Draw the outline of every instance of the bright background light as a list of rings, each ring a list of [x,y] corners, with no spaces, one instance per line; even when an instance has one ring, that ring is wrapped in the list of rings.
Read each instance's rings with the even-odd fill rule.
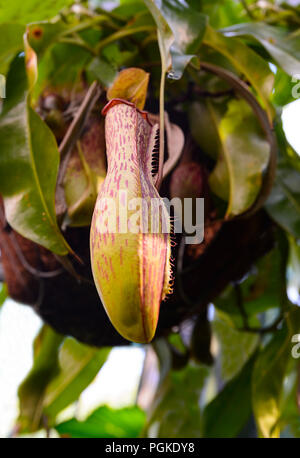
[[[283,126],[287,139],[291,145],[297,152],[300,156],[300,99],[287,105],[283,109],[282,118]]]
[[[7,437],[11,432],[18,413],[18,405],[17,390],[19,385],[26,376],[32,365],[32,343],[42,324],[40,319],[30,307],[20,305],[8,298],[0,311],[0,438]],[[89,413],[102,404],[106,404],[116,408],[120,408],[135,403],[139,380],[143,365],[144,352],[141,346],[113,348],[107,361],[95,379],[82,394],[76,406],[76,416],[81,419],[85,418]],[[61,414],[61,420],[73,415],[75,408],[71,407]]]
[[[31,367],[32,363],[32,342],[41,325],[41,321],[30,307],[22,306],[9,299],[7,299],[0,311],[0,437],[7,436],[12,429],[18,411],[17,388]]]

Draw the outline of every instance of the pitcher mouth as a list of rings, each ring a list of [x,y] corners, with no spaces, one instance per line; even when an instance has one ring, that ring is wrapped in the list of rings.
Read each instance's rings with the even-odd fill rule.
[[[113,98],[104,106],[101,112],[102,115],[105,116],[109,110],[110,109],[114,106],[120,104],[125,104],[132,107],[136,109],[149,124],[152,128],[153,124],[150,121],[148,116],[148,112],[143,110],[141,110],[138,108],[136,106],[133,102],[130,102],[124,99],[118,98]]]

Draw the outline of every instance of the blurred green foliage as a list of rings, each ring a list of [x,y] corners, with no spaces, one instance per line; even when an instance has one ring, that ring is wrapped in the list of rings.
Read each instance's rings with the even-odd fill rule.
[[[108,348],[96,349],[56,333],[45,324],[35,341],[33,367],[19,388],[20,415],[17,421],[19,434],[53,428],[63,437],[108,437],[113,438],[146,436],[169,437],[237,437],[254,415],[258,433],[261,437],[279,437],[283,430],[289,436],[300,437],[299,413],[296,398],[299,393],[299,361],[292,357],[292,336],[300,333],[300,309],[290,302],[287,295],[287,272],[299,274],[300,204],[300,160],[286,140],[280,121],[282,107],[293,100],[293,76],[300,73],[300,7],[270,0],[262,9],[260,2],[225,0],[120,0],[112,10],[105,10],[107,2],[77,2],[75,9],[70,1],[15,1],[8,3],[0,0],[0,72],[7,77],[7,98],[3,101],[0,119],[0,191],[3,196],[9,223],[16,231],[60,255],[70,250],[56,222],[54,202],[59,156],[55,138],[46,124],[32,109],[45,88],[67,88],[72,93],[82,82],[82,77],[89,82],[96,79],[106,90],[121,68],[131,66],[144,68],[151,73],[151,91],[158,98],[160,82],[160,64],[166,78],[165,99],[169,101],[181,94],[192,84],[199,85],[200,93],[188,97],[180,106],[189,119],[191,133],[207,160],[215,164],[210,179],[212,190],[228,207],[227,216],[238,215],[249,209],[260,193],[270,151],[256,115],[243,100],[233,95],[229,84],[210,74],[198,73],[202,61],[210,62],[235,76],[272,120],[277,141],[277,162],[276,177],[264,208],[278,227],[275,248],[260,259],[238,283],[228,286],[215,301],[215,316],[206,325],[212,324],[212,332],[207,334],[215,361],[211,367],[196,361],[193,345],[201,340],[181,329],[169,339],[154,344],[158,355],[160,380],[147,412],[136,406],[116,410],[101,405],[83,421],[74,418],[60,423],[58,414],[75,402],[101,369],[110,353]],[[0,307],[8,295],[5,286],[0,284]],[[217,91],[225,92],[220,99],[214,96]],[[182,367],[175,367],[175,353]],[[22,41],[26,26],[27,45]],[[201,98],[201,91],[212,97]],[[147,379],[146,368],[141,380]]]

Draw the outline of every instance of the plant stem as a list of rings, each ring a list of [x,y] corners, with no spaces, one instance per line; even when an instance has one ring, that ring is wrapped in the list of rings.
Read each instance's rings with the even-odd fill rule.
[[[125,23],[127,22],[127,20],[116,14],[110,11],[106,11],[106,10],[100,7],[98,7],[97,6],[96,11],[114,20]]]
[[[93,26],[101,23],[107,21],[107,17],[99,15],[89,20],[81,22],[77,24],[70,28],[68,28],[59,35],[61,36],[65,36],[78,32],[85,30]]]
[[[246,1],[247,0],[240,0],[240,2],[244,8],[247,14],[251,20],[255,20],[255,18],[248,5]]]
[[[92,48],[82,40],[75,38],[74,38],[63,37],[58,40],[59,43],[66,43],[75,45],[80,47],[86,50],[92,54],[92,55],[97,56],[97,54],[93,48]]]
[[[265,202],[272,188],[275,177],[277,157],[277,143],[272,124],[269,120],[266,111],[261,106],[246,84],[231,72],[225,69],[207,62],[201,62],[201,69],[202,69],[218,76],[229,83],[232,87],[235,90],[245,99],[252,109],[258,120],[265,134],[270,147],[270,153],[268,167],[264,177],[261,192],[252,206],[247,211],[240,215],[240,217],[250,216],[261,208]],[[191,61],[190,65],[193,69],[198,70]]]
[[[242,328],[236,328],[238,331],[254,333],[261,334],[269,333],[274,332],[276,331],[278,326],[284,318],[283,315],[280,315],[271,325],[264,327],[252,327],[246,326]]]
[[[95,49],[96,53],[99,54],[102,49],[109,44],[121,38],[132,35],[136,33],[151,31],[155,30],[155,27],[148,25],[144,25],[146,26],[141,26],[134,28],[126,28],[112,34],[105,38],[101,41],[98,44]]]

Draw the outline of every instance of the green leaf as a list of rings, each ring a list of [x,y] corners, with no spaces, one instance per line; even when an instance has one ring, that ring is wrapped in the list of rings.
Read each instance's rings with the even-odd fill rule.
[[[66,407],[76,400],[81,393],[93,380],[107,359],[110,349],[106,348],[98,349],[82,344],[71,338],[67,338],[64,342],[59,353],[59,360],[60,370],[56,377],[51,381],[46,390],[43,402],[43,409],[44,413],[48,418],[51,424],[54,422],[56,415]]]
[[[86,50],[72,44],[62,43],[55,43],[54,45],[47,49],[39,61],[38,71],[38,79],[33,91],[33,99],[37,100],[42,91],[46,88],[57,89],[59,91],[63,89],[67,89],[67,93],[72,93],[72,89],[76,90],[81,83],[80,79],[83,69],[87,67],[92,58],[91,54]]]
[[[20,432],[31,431],[37,431],[41,426],[41,422],[43,407],[43,399],[46,386],[59,370],[58,359],[58,355],[59,347],[64,337],[56,333],[53,329],[46,325],[44,325],[34,341],[34,360],[32,368],[25,379],[19,387],[18,392],[20,408],[20,413],[17,422],[20,428]]]
[[[279,106],[283,106],[295,100],[293,96],[293,88],[295,83],[291,77],[281,69],[278,67],[275,75],[274,90],[272,96],[272,101],[275,105]]]
[[[249,36],[253,37],[260,42],[269,53],[285,72],[292,76],[300,73],[300,42],[299,35],[291,33],[287,33],[285,30],[260,22],[237,24],[222,30],[222,33],[229,37],[236,36]]]
[[[203,436],[210,438],[227,438],[236,437],[243,427],[251,415],[251,376],[253,368],[254,358],[251,358],[238,375],[225,385],[223,389],[205,408],[203,415],[203,421],[204,425],[203,432]]]
[[[136,57],[138,54],[137,47],[131,47],[130,50],[126,49],[122,50],[119,44],[114,42],[109,44],[103,48],[101,55],[113,68],[118,69],[118,68],[131,66],[133,61],[135,61]]]
[[[283,279],[282,278],[281,259],[279,250],[276,248],[258,260],[246,277],[243,281],[239,283],[240,293],[245,311],[249,317],[280,306],[280,297]],[[229,285],[226,289],[213,303],[219,309],[231,315],[241,314],[237,302],[237,294],[234,286]]]
[[[264,136],[257,120],[248,104],[242,100],[233,100],[229,103],[227,112],[219,124],[219,134],[222,144],[222,152],[219,156],[217,163],[209,179],[211,188],[213,192],[224,200],[228,200],[227,215],[236,215],[242,213],[253,204],[260,190],[263,172],[268,164],[270,147]]]
[[[239,373],[242,368],[249,359],[255,350],[258,344],[258,336],[252,333],[242,332],[236,329],[229,316],[219,312],[212,323],[213,329],[216,335],[221,348],[221,368],[222,378],[226,381],[230,380]]]
[[[234,0],[216,0],[212,2],[208,0],[201,1],[197,0],[189,0],[189,4],[203,13],[207,14],[209,16],[210,24],[216,29],[224,27],[244,21],[244,11],[242,3],[238,1]]]
[[[28,40],[30,45],[38,55],[39,59],[45,54],[49,47],[58,43],[63,44],[64,40],[71,41],[71,44],[77,49],[83,49],[91,55],[94,54],[93,49],[95,47],[102,35],[102,31],[95,28],[93,28],[105,20],[105,16],[101,15],[102,16],[96,16],[86,21],[70,20],[66,23],[64,20],[56,18],[50,22],[44,21],[31,23],[26,28]]]
[[[286,426],[295,438],[300,438],[300,421],[299,408],[297,400],[298,399],[299,381],[299,361],[295,360],[290,371],[287,375],[284,381],[284,392],[282,401],[281,406],[281,415],[278,424],[282,431]]]
[[[200,47],[206,28],[208,17],[195,10],[184,1],[174,0],[165,0],[161,2],[160,9],[164,17],[168,23],[174,35],[174,41],[171,46],[170,50],[172,61],[172,68],[173,76],[178,80],[181,76],[186,66],[193,57],[195,57]]]
[[[164,75],[171,64],[170,48],[174,40],[174,36],[172,31],[168,23],[161,12],[155,1],[156,0],[144,0],[145,4],[151,13],[156,23],[157,27],[157,31],[158,41],[160,52],[161,58],[162,72]]]
[[[59,434],[65,437],[78,438],[135,438],[139,437],[145,422],[145,414],[139,407],[128,407],[121,409],[113,409],[107,406],[102,406],[97,409],[84,421],[79,421],[75,418],[72,419],[55,426],[55,428]]]
[[[133,16],[147,10],[145,5],[144,4],[143,0],[119,0],[117,3],[121,4],[113,10],[113,13],[117,15],[117,16],[128,20]]]
[[[92,74],[92,80],[97,80],[106,87],[109,87],[113,82],[117,74],[117,73],[114,67],[104,59],[97,57],[95,57],[90,63],[87,68],[87,74]]]
[[[34,342],[34,361],[32,369],[19,387],[20,413],[18,420],[22,432],[29,431],[35,431],[43,426],[42,421],[46,420],[48,425],[53,424],[56,416],[59,412],[77,399],[81,393],[92,381],[104,363],[110,350],[106,348],[100,350],[82,344],[71,338],[66,338],[61,346],[64,337],[58,334],[45,324]]]
[[[283,390],[283,384],[288,365],[292,358],[291,351],[292,347],[291,340],[292,335],[299,332],[300,324],[300,311],[299,307],[291,307],[287,317],[287,324],[279,331],[277,331],[272,339],[263,349],[258,356],[255,365],[252,376],[252,400],[255,417],[260,433],[261,437],[279,437],[280,431],[279,421],[281,414],[281,401]]]
[[[219,52],[227,58],[241,74],[245,76],[257,93],[261,100],[262,105],[267,112],[270,120],[273,118],[273,109],[269,102],[274,82],[274,76],[270,69],[267,61],[257,54],[250,48],[244,44],[238,39],[226,37],[220,33],[216,32],[212,28],[207,26],[205,35],[203,39],[203,43]]]
[[[142,34],[140,37],[143,37],[144,33],[148,32],[155,32],[155,25],[152,16],[146,10],[146,14],[144,13],[138,14],[130,19],[126,25],[120,28],[114,33],[108,35],[104,38],[98,41],[97,45],[94,50],[98,54],[108,45],[119,40],[132,35],[137,34]],[[138,49],[135,47],[136,51]],[[132,46],[129,47],[132,49]]]
[[[63,8],[68,6],[72,4],[74,0],[45,0],[42,2],[38,0],[15,0],[9,3],[4,0],[0,0],[0,22],[6,22],[10,21],[17,22],[24,24],[31,22],[44,20],[54,16]]]
[[[269,214],[283,229],[296,238],[300,238],[300,161],[299,157],[287,143],[281,124],[275,127],[279,147],[277,169],[274,184],[265,206]]]
[[[59,39],[62,34],[70,29],[63,21],[49,22],[42,21],[44,22],[38,22],[28,25],[27,28],[28,40],[30,45],[34,50],[37,54],[39,58],[43,55],[49,46]]]
[[[59,154],[55,138],[50,130],[37,114],[29,107],[27,79],[23,58],[18,57],[14,62],[9,73],[7,81],[7,94],[0,119],[0,191],[4,198],[6,216],[9,223],[14,229],[22,235],[60,255],[65,255],[70,249],[59,229],[57,224],[54,204],[56,181],[59,163]]]
[[[217,102],[207,99],[203,99],[205,100],[192,102],[188,109],[190,127],[192,136],[204,152],[215,160],[222,151],[222,143],[220,138],[219,127],[220,122],[226,110],[226,103],[222,102],[221,104]]]
[[[200,395],[209,370],[204,366],[190,364],[183,369],[178,371],[172,370],[165,377],[163,383],[159,386],[153,403],[149,421],[147,427],[149,437],[176,438],[201,437],[202,431],[202,421],[199,403]]]
[[[25,32],[25,27],[21,25],[17,24],[9,23],[0,24],[0,73],[6,76],[10,63],[19,51],[23,50],[23,35]]]
[[[207,23],[207,17],[189,6],[185,1],[173,0],[143,0],[152,14],[157,24],[158,30],[158,39],[161,52],[166,65],[164,69],[168,69],[171,55],[172,63],[172,68],[170,76],[176,79],[181,77],[185,67],[196,54],[202,41],[205,31]]]

